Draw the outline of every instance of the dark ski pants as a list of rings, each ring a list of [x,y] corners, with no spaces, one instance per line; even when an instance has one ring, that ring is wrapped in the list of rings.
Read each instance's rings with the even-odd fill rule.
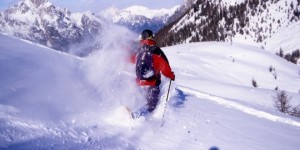
[[[141,116],[144,116],[150,113],[156,108],[159,98],[160,89],[159,86],[149,86],[144,88],[145,92],[145,97],[147,101],[147,104],[143,106],[143,107],[138,110],[134,112],[133,113],[133,118],[137,118]]]

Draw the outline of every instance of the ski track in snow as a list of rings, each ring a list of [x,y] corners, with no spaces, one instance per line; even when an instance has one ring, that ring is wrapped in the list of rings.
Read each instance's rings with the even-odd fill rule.
[[[204,93],[201,92],[193,89],[181,86],[178,86],[179,89],[185,92],[193,95],[199,98],[213,101],[217,103],[226,107],[233,108],[241,111],[248,114],[259,117],[259,118],[263,118],[271,121],[284,123],[290,125],[298,127],[300,127],[300,122],[293,120],[289,118],[286,118],[278,116],[262,111],[251,108],[240,104],[232,101],[227,100],[223,98],[219,97]]]

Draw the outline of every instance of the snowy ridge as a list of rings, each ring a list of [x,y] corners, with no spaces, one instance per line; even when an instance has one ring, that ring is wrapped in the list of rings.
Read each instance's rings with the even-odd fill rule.
[[[174,14],[174,12],[180,7],[178,6],[174,6],[173,8],[169,9],[154,9],[152,10],[148,8],[141,6],[133,6],[123,9],[119,9],[113,6],[114,7],[112,7],[100,12],[99,15],[116,24],[118,24],[126,27],[134,31],[139,33],[146,28],[148,28],[154,31],[155,32],[161,28],[167,21],[170,16]]]
[[[133,18],[135,16],[144,16],[149,19],[160,18],[167,18],[164,16],[169,16],[173,14],[178,7],[179,6],[176,6],[170,9],[160,9],[154,10],[156,9],[151,10],[148,8],[141,6],[132,6],[121,10],[113,6],[113,7],[107,9],[101,12],[100,14],[106,18],[111,18],[111,20],[115,23],[119,22],[121,19],[126,20],[132,20],[129,18]]]

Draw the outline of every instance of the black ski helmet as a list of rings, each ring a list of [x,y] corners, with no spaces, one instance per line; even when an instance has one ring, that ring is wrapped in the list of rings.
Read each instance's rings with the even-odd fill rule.
[[[152,38],[153,36],[153,32],[151,31],[152,30],[147,29],[143,30],[141,36],[142,36],[142,40],[149,39],[147,38]]]

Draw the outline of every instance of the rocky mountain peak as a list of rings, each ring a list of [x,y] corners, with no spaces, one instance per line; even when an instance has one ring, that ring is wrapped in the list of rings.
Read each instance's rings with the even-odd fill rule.
[[[103,22],[93,14],[89,13],[80,13],[72,14],[69,10],[56,7],[47,0],[22,0],[22,1],[10,8],[0,13],[0,32],[13,36],[15,36],[24,39],[47,46],[60,51],[69,52],[72,48],[77,47],[82,43],[87,40],[94,41],[93,39],[101,33]],[[92,44],[79,47],[83,50],[75,50],[81,53],[75,55],[84,55],[93,50],[93,47],[99,47],[99,45],[93,42],[89,42]],[[85,51],[84,54],[80,52]]]
[[[47,0],[24,0],[22,1],[26,4],[29,4],[35,6],[37,8],[44,4],[49,3],[51,3]]]

